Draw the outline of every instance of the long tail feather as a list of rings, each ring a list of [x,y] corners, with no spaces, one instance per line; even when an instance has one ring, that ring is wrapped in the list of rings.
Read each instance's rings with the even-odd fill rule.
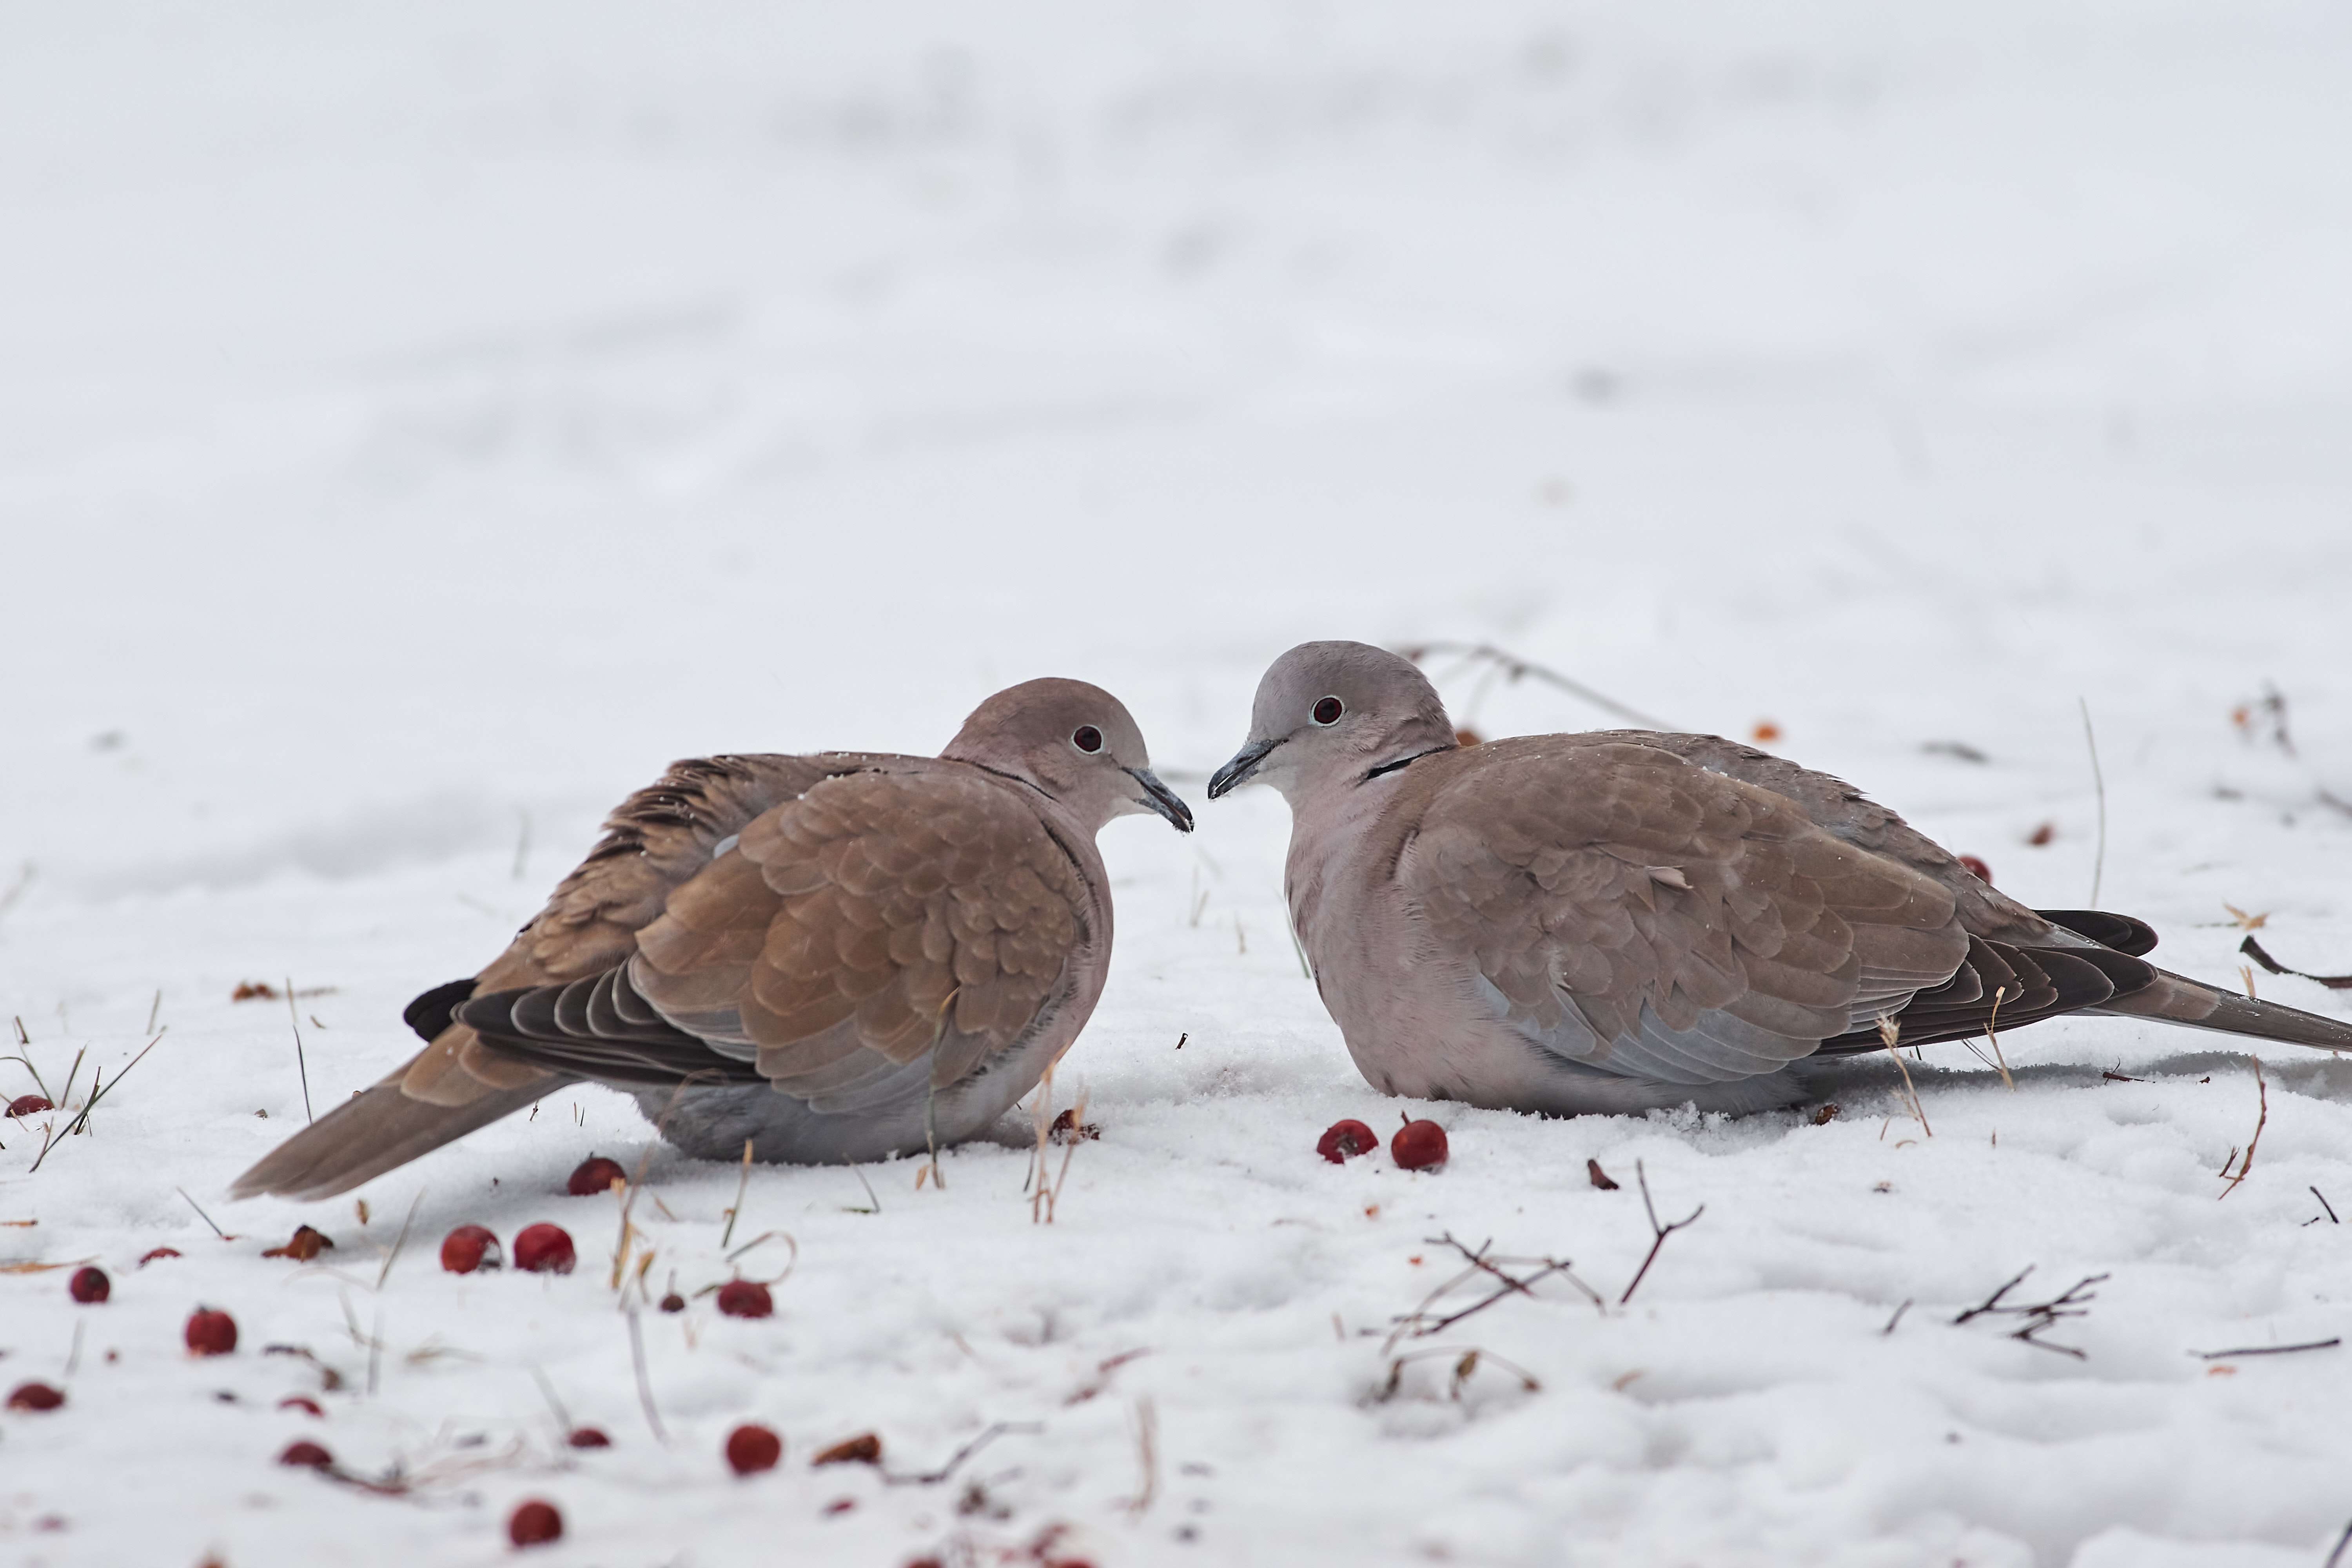
[[[2157,984],[2121,996],[2088,1011],[2147,1017],[2181,1026],[2330,1050],[2352,1051],[2352,1025],[2281,1005],[2252,999],[2165,971],[2157,971]]]
[[[238,1177],[230,1189],[233,1198],[271,1194],[306,1201],[336,1195],[521,1109],[571,1080],[551,1077],[521,1088],[488,1092],[461,1106],[437,1105],[405,1096],[396,1083],[381,1083],[361,1093],[287,1142]]]

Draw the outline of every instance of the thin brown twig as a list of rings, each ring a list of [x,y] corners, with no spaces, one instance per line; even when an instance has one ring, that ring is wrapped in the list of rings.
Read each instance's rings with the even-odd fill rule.
[[[1491,660],[1502,667],[1509,680],[1515,683],[1529,675],[1566,691],[1610,713],[1647,729],[1668,731],[1675,727],[1554,670],[1512,654],[1491,644],[1438,641],[1412,646],[1400,650],[1405,658],[1417,665],[1432,654],[1460,654],[1468,658]]]
[[[2199,1359],[2210,1362],[2245,1357],[2286,1354],[2339,1347],[2343,1342],[2340,1336],[2320,1341],[2274,1346],[2242,1348],[2211,1352],[2193,1352]]]
[[[2031,1264],[1993,1291],[1985,1300],[1958,1313],[1952,1321],[1957,1326],[1986,1315],[2024,1317],[2025,1323],[2007,1336],[2041,1349],[2086,1361],[2087,1353],[2079,1348],[2046,1342],[2038,1337],[2063,1319],[2084,1317],[2097,1292],[2089,1289],[2111,1278],[2105,1273],[2084,1277],[2059,1296],[2040,1303],[2007,1304],[2003,1298],[2034,1270]]]
[[[722,1250],[728,1246],[747,1191],[753,1150],[753,1139],[747,1138],[744,1143],[738,1194],[734,1205],[727,1211],[728,1218],[722,1235]]]
[[[1637,1182],[1643,1202],[1646,1215],[1654,1234],[1651,1248],[1618,1302],[1621,1307],[1627,1304],[1659,1254],[1667,1237],[1672,1234],[1693,1224],[1703,1215],[1706,1205],[1702,1204],[1683,1220],[1662,1226],[1658,1220],[1647,1184],[1643,1162],[1636,1160]]]
[[[2267,1121],[2267,1089],[2259,1056],[2252,1058],[2257,1081],[2260,1107],[2257,1126],[2234,1175],[2231,1174],[2226,1162],[2221,1174],[2227,1184],[2218,1197],[2225,1200],[2246,1178],[2252,1167],[2256,1148]]]

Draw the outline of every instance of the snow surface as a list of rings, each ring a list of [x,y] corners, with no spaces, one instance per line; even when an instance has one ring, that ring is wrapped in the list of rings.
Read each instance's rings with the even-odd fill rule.
[[[109,1304],[78,1308],[60,1271],[0,1274],[0,1384],[60,1383],[54,1414],[0,1413],[0,1563],[491,1563],[518,1499],[556,1501],[570,1524],[546,1563],[969,1563],[2316,1566],[2352,1515],[2352,1348],[2209,1363],[2191,1353],[2352,1334],[2352,1064],[2275,1051],[2252,1174],[2225,1202],[2223,1160],[2254,1131],[2256,1087],[2225,1041],[2116,1019],[2011,1036],[2013,1093],[1957,1046],[1912,1068],[1933,1136],[1906,1116],[1889,1063],[1853,1068],[1842,1115],[1545,1121],[1442,1106],[1454,1157],[1433,1175],[1311,1145],[1332,1120],[1401,1109],[1357,1079],[1283,935],[1280,802],[1200,802],[1262,668],[1307,637],[1492,639],[1684,726],[1747,735],[1856,780],[2033,902],[2077,905],[2095,880],[2098,818],[2079,699],[2105,763],[2102,900],[2163,931],[2160,957],[2233,984],[2241,936],[2226,903],[2288,964],[2352,970],[2352,16],[2338,4],[15,6],[0,21],[0,1011],[51,1086],[113,1081],[148,1036],[161,1044],[32,1172],[39,1122],[0,1123],[0,1260],[98,1260]],[[764,1321],[720,1319],[708,1298],[640,1321],[665,1445],[639,1412],[609,1199],[556,1195],[591,1152],[636,1166],[650,1135],[632,1106],[582,1089],[373,1184],[351,1202],[227,1205],[225,1184],[304,1115],[283,1004],[230,1002],[241,981],[332,988],[302,1001],[310,1097],[329,1104],[404,1058],[415,991],[478,967],[590,841],[597,816],[673,757],[722,750],[935,749],[986,692],[1022,677],[1098,680],[1130,703],[1178,786],[1203,806],[1183,840],[1147,818],[1106,834],[1120,911],[1107,994],[1055,1088],[1103,1128],[1033,1225],[1021,1150],[751,1175],[735,1241],[787,1231],[799,1249]],[[1632,1304],[1600,1313],[1559,1280],[1405,1349],[1447,1352],[1387,1381],[1386,1334],[1447,1263],[1428,1237],[1570,1258],[1613,1301],[1649,1241],[1633,1176],[1703,1218],[1669,1240]],[[654,1149],[636,1212],[662,1284],[730,1275],[720,1243],[738,1174]],[[434,1246],[457,1223],[557,1220],[579,1238],[570,1277],[455,1276]],[[2081,1361],[1955,1315],[2028,1264],[2036,1300],[2105,1274],[2088,1314],[2045,1336]],[[1447,671],[1456,710],[1490,734],[1608,721],[1558,690]],[[1013,1422],[945,1483],[902,1485],[822,1447],[872,1430],[892,1478]],[[733,1479],[718,1450],[734,1424],[772,1424],[783,1468]],[[179,1345],[198,1302],[237,1317],[241,1348],[199,1362]],[[273,1465],[299,1435],[387,1495]],[[534,1373],[615,1445],[562,1447]],[[2262,994],[2336,1017],[2352,995],[2261,975]],[[308,1268],[258,1255],[309,1221],[337,1248]],[[2232,711],[2283,693],[2294,752]],[[761,1278],[788,1254],[770,1239],[740,1265]]]

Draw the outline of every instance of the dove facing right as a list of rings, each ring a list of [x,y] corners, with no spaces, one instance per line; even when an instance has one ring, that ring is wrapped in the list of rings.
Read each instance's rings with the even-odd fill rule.
[[[1285,891],[1318,990],[1362,1075],[1383,1092],[1556,1114],[1624,1111],[1690,1103],[1704,1110],[1756,1111],[1809,1097],[1790,1066],[1806,1058],[1969,1037],[2073,1013],[2110,1014],[2333,1050],[2352,1050],[2352,1026],[2217,988],[2146,963],[2156,935],[2138,920],[2103,911],[2032,910],[1999,892],[1903,820],[1836,779],[1718,737],[1622,731],[1517,738],[1463,748],[1433,688],[1410,660],[1358,642],[1313,642],[1283,654],[1260,681],[1247,743],[1210,782],[1213,800],[1254,779],[1279,789],[1294,813]]]
[[[1140,731],[1115,697],[1082,681],[1042,679],[984,700],[938,758],[856,753],[722,756],[683,762],[614,811],[602,840],[499,956],[478,973],[420,994],[404,1015],[427,1048],[278,1148],[237,1179],[232,1194],[316,1198],[340,1194],[583,1079],[630,1091],[664,1138],[698,1156],[806,1163],[859,1162],[949,1145],[984,1132],[1073,1043],[1102,992],[1111,945],[1113,907],[1095,834],[1117,816],[1150,811],[1189,833],[1191,811],[1151,773]]]

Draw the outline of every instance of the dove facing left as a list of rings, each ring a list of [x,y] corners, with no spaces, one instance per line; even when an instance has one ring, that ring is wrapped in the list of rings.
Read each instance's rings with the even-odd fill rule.
[[[629,1091],[665,1139],[696,1156],[801,1163],[852,1163],[950,1145],[982,1133],[1027,1092],[1076,1039],[1100,996],[1112,944],[1112,904],[1095,836],[1112,818],[1148,810],[1189,833],[1191,810],[1152,773],[1140,731],[1119,701],[1092,684],[1049,678],[1013,687],[984,700],[938,758],[859,753],[723,755],[678,763],[609,816],[603,838],[501,954],[476,975],[425,991],[404,1013],[425,1049],[289,1141],[236,1180],[233,1194],[324,1198],[348,1190],[579,1080]]]

